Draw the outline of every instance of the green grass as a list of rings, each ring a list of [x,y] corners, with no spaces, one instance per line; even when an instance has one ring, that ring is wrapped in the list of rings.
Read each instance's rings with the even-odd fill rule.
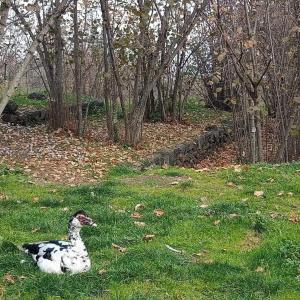
[[[243,167],[240,173],[231,169],[201,173],[182,168],[152,169],[141,172],[129,166],[120,166],[111,170],[104,182],[95,186],[83,185],[78,187],[46,186],[35,184],[18,170],[0,169],[0,299],[195,299],[300,299],[300,225],[289,220],[295,214],[299,214],[300,202],[300,163],[279,166],[261,165]],[[92,270],[87,273],[73,276],[65,275],[58,276],[41,273],[28,257],[14,246],[26,242],[60,238],[66,235],[66,226],[70,215],[78,209],[85,209],[98,223],[98,228],[83,228],[82,234],[93,263]],[[130,217],[137,203],[143,203],[146,207],[140,211],[142,218],[137,220]],[[118,253],[112,246],[112,242],[128,249],[126,253]],[[145,234],[155,234],[154,240],[147,242],[142,240]],[[166,213],[158,218],[152,212],[159,208]],[[137,227],[132,221],[146,222],[146,227]],[[166,248],[165,244],[185,252],[177,253]],[[254,197],[254,191],[264,191],[263,197]],[[99,274],[100,269],[105,269],[107,273]],[[7,280],[9,274],[14,280]]]
[[[33,100],[28,98],[27,95],[23,94],[17,94],[12,97],[12,100],[17,103],[20,107],[27,107],[42,108],[47,107],[48,103],[48,101],[46,100]]]
[[[230,112],[223,111],[216,109],[208,108],[205,103],[205,102],[200,99],[191,97],[185,106],[185,117],[189,120],[195,123],[197,123],[205,121],[212,121],[217,120],[226,121],[230,118],[231,114]]]

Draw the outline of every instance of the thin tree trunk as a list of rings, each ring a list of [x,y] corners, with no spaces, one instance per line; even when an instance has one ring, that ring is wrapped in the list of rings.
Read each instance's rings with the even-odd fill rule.
[[[16,74],[10,83],[0,102],[0,115],[1,115],[10,98],[11,98],[15,91],[15,89],[18,85],[21,79],[25,73],[27,68],[31,61],[34,54],[38,47],[40,42],[54,24],[56,19],[61,15],[66,8],[68,4],[68,0],[63,0],[56,10],[49,19],[48,21],[42,29],[37,35],[36,39],[33,42],[28,50],[24,60],[20,67],[17,71]]]
[[[83,132],[82,115],[82,109],[81,90],[81,76],[79,52],[79,46],[78,25],[78,7],[77,9],[78,1],[74,0],[74,52],[75,76],[75,89],[76,93],[77,111],[77,134],[80,138],[81,137]]]
[[[183,26],[178,39],[173,42],[170,46],[167,52],[163,63],[158,70],[155,70],[154,67],[148,70],[149,78],[147,86],[145,86],[143,90],[143,94],[138,102],[137,106],[134,108],[131,119],[130,128],[130,139],[129,144],[136,146],[141,139],[143,117],[145,112],[147,100],[149,96],[151,91],[155,86],[167,68],[180,50],[183,46],[185,42],[187,37],[195,25],[200,15],[208,3],[208,1],[204,1],[200,7],[197,5],[194,10],[191,14],[187,19]],[[161,37],[158,41],[158,46],[154,54],[153,53],[152,63],[154,66],[157,61],[158,54],[161,49],[161,44],[162,42]]]
[[[10,0],[3,0],[0,6],[0,44],[2,43],[2,39],[3,39],[7,22],[10,6]]]
[[[118,95],[124,117],[125,135],[125,139],[128,140],[128,121],[127,112],[125,106],[125,101],[123,95],[121,79],[118,68],[117,68],[114,48],[113,43],[113,35],[111,25],[109,12],[108,7],[108,1],[106,0],[100,0],[102,15],[104,25],[107,37],[108,50],[109,50],[110,57],[112,70],[115,78]]]

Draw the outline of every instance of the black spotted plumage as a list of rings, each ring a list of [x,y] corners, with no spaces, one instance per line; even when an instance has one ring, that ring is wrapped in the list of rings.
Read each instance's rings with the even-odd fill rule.
[[[68,241],[56,240],[45,241],[36,243],[29,243],[23,244],[22,248],[28,253],[31,254],[41,271],[49,273],[53,273],[62,274],[67,272],[74,273],[86,272],[90,269],[91,263],[84,244],[80,236],[80,230],[83,225],[97,226],[83,211],[80,211],[74,214],[69,223],[69,237]]]

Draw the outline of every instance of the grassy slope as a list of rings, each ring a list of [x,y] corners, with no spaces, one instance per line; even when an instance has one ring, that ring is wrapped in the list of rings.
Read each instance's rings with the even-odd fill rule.
[[[113,168],[105,182],[97,186],[85,186],[69,188],[37,185],[31,183],[24,175],[2,169],[0,180],[0,190],[8,199],[0,199],[0,236],[2,240],[0,251],[0,298],[9,299],[70,299],[133,299],[300,299],[300,285],[297,279],[300,265],[300,226],[289,220],[291,212],[299,212],[300,202],[300,163],[278,167],[266,166],[245,167],[241,173],[230,170],[200,173],[183,169],[154,169],[139,173],[124,167]],[[93,266],[89,273],[72,276],[59,276],[40,273],[27,256],[15,249],[11,242],[18,243],[65,237],[66,224],[72,212],[84,208],[99,223],[97,228],[84,228],[82,234],[92,258]],[[146,227],[140,228],[134,225],[130,215],[137,203],[144,203],[143,217],[137,221],[146,222]],[[112,242],[127,248],[127,253],[119,253],[111,247]],[[186,251],[183,255],[166,249],[165,244]],[[163,217],[153,216],[153,210],[157,208],[163,209],[166,213]],[[156,234],[154,240],[149,242],[142,241],[143,234]],[[253,191],[264,191],[264,198],[253,197]],[[7,274],[15,276],[15,283],[5,280]],[[97,274],[100,269],[108,270],[104,275]],[[208,208],[199,208],[203,204],[209,204]],[[259,266],[265,272],[256,272]],[[276,195],[281,191],[286,193],[281,196]],[[213,224],[217,220],[221,220],[218,225]],[[174,180],[180,184],[171,185]],[[26,263],[20,263],[24,258]],[[66,207],[71,211],[64,211]]]

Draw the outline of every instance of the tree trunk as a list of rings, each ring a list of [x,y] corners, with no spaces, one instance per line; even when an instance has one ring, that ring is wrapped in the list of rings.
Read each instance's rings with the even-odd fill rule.
[[[55,69],[53,81],[53,86],[54,90],[52,91],[53,95],[53,102],[51,102],[50,109],[51,109],[50,122],[49,124],[51,128],[55,130],[61,128],[65,127],[65,115],[63,99],[64,95],[63,67],[63,43],[61,31],[61,19],[57,18],[54,23],[54,39],[55,59],[54,61]],[[55,2],[58,3],[58,0]]]
[[[77,136],[81,137],[83,132],[82,111],[81,89],[81,74],[80,65],[79,50],[79,46],[78,25],[78,7],[77,9],[78,1],[74,0],[74,15],[73,19],[74,25],[74,53],[75,75],[75,89],[76,93],[77,113],[77,126],[76,130]]]
[[[0,6],[0,44],[2,43],[2,39],[3,39],[7,22],[10,5],[10,0],[3,0]]]
[[[9,84],[7,90],[4,94],[0,102],[0,115],[1,115],[7,103],[14,93],[15,89],[18,85],[21,79],[25,73],[27,68],[31,61],[34,54],[38,47],[40,42],[54,24],[56,19],[61,15],[66,8],[68,4],[68,0],[63,0],[51,16],[48,21],[45,25],[37,35],[35,39],[31,45],[27,53],[23,62],[20,67],[17,71],[15,76]]]

